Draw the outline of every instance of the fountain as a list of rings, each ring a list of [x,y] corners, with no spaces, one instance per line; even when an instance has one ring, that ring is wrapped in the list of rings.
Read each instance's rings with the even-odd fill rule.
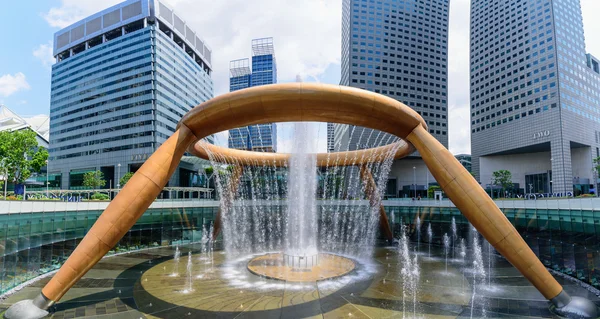
[[[493,250],[494,250],[492,246],[489,242],[486,241],[487,255],[488,258],[487,263],[487,287],[488,289],[492,289],[491,281],[492,275],[492,260]]]
[[[207,149],[212,164],[219,173],[215,175],[215,183],[222,199],[220,205],[224,252],[226,265],[223,269],[231,273],[232,280],[240,280],[235,272],[243,261],[250,272],[261,277],[285,281],[306,281],[312,279],[336,278],[350,273],[355,267],[357,262],[370,262],[375,245],[380,215],[381,197],[397,147],[393,144],[386,156],[377,161],[365,160],[366,164],[359,166],[340,165],[332,161],[330,166],[317,165],[317,156],[311,152],[315,147],[314,129],[311,123],[296,122],[289,125],[293,134],[291,153],[285,162],[259,162],[252,165],[240,165],[240,158],[215,156]],[[387,134],[372,132],[358,138],[373,141],[382,145],[392,143],[396,138]],[[272,202],[279,202],[285,205],[264,205]],[[376,156],[374,152],[365,156]],[[211,253],[209,241],[209,258]]]
[[[460,243],[460,254],[462,261],[463,265],[465,260],[466,254],[466,244],[464,238],[461,238]]]
[[[465,260],[465,258],[467,253],[466,248],[466,244],[464,238],[461,238],[460,243],[460,251],[461,261],[464,266]],[[462,285],[463,295],[465,292],[465,284],[464,286],[465,281],[465,277],[463,274],[462,279]]]
[[[310,144],[315,140],[307,122],[294,123],[294,132],[304,138],[295,138],[293,144],[293,152],[290,157],[290,164],[288,180],[288,188],[294,191],[289,193],[287,203],[287,223],[285,239],[284,261],[288,266],[301,265],[310,268],[317,265],[318,261],[317,236],[317,216],[316,193],[317,189],[316,166],[316,156],[310,153]]]
[[[448,274],[448,256],[450,245],[449,238],[447,234],[448,233],[444,233],[443,240],[444,247],[445,257],[446,274]]]
[[[481,245],[480,247],[478,236],[473,236],[473,249],[474,253],[473,268],[473,283],[472,287],[471,308],[470,317],[473,318],[474,308],[475,308],[478,289],[479,286],[485,282],[485,275],[486,277],[485,269],[483,261],[482,252]],[[485,308],[483,304],[481,304],[482,308],[482,314],[486,313],[485,312]]]
[[[174,261],[173,270],[170,276],[173,277],[179,276],[178,275],[179,260],[181,254],[178,246],[177,245],[174,255]]]
[[[211,235],[209,234],[213,234],[214,230],[213,222],[212,221],[209,228],[208,239],[207,243],[208,245],[208,249],[207,247],[209,261],[210,265],[210,269],[211,271],[213,270],[214,262],[214,258],[213,254],[214,250],[214,241]]]
[[[188,259],[186,269],[186,286],[184,290],[183,289],[183,293],[188,293],[193,292],[193,288],[192,271],[192,253],[188,251]]]
[[[428,254],[430,259],[431,257],[431,244],[433,240],[433,234],[431,225],[431,221],[428,225],[427,231],[428,239],[429,254]]]
[[[203,221],[202,230],[202,236],[200,241],[201,247],[201,258],[205,258],[204,254],[205,255],[207,251],[207,247],[209,239],[209,233],[206,227],[206,225]]]
[[[402,295],[403,318],[405,318],[407,311],[406,302],[408,298],[412,299],[413,318],[417,318],[417,309],[418,304],[417,300],[420,272],[418,261],[418,256],[416,253],[411,259],[408,238],[406,235],[406,227],[402,226],[399,250],[400,258],[402,285],[403,290]]]
[[[457,227],[455,217],[452,217],[451,225],[452,237],[452,250],[453,258],[455,258],[455,242],[457,238]]]
[[[417,242],[415,249],[418,253],[419,249],[420,243],[421,232],[420,227],[421,229],[421,221],[419,216],[417,216],[416,223]]]

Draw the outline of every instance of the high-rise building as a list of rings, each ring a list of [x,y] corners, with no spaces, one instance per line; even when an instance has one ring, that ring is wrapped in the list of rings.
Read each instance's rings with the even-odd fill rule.
[[[395,0],[344,0],[342,11],[342,39],[341,84],[381,93],[402,102],[416,111],[426,120],[430,131],[444,146],[448,147],[447,57],[448,53],[448,28],[449,0],[432,0],[428,1],[410,0],[399,1]],[[434,182],[424,164],[417,154],[413,154],[412,159],[401,161],[393,166],[388,187],[387,196],[407,196],[414,193],[414,187],[419,190],[418,195],[425,192],[427,181]],[[390,142],[386,136],[372,130],[353,126],[335,124],[328,127],[328,135],[333,135],[334,150],[352,150],[371,147]]]
[[[600,155],[600,99],[598,63],[593,56],[586,54],[581,8],[578,0],[472,0],[471,5],[471,43],[470,47],[471,123],[472,164],[474,172],[484,186],[491,186],[493,171],[506,170],[512,172],[512,180],[519,192],[532,193],[588,193],[595,183],[592,159]]]
[[[50,124],[50,173],[61,173],[63,188],[77,189],[82,186],[83,174],[89,171],[102,170],[107,181],[105,187],[115,187],[122,175],[129,171],[135,172],[151,154],[173,133],[180,118],[193,107],[213,97],[213,83],[211,77],[211,50],[201,38],[174,12],[158,0],[129,0],[90,16],[55,33],[54,40],[54,54],[56,61],[52,68]],[[192,164],[183,162],[169,182],[169,186],[189,186],[191,175],[195,173]]]
[[[471,159],[471,155],[467,154],[458,154],[454,156],[467,171],[472,172]]]
[[[334,152],[335,150],[335,145],[334,132],[335,128],[334,123],[327,123],[327,152]]]
[[[249,58],[230,61],[230,92],[250,87],[277,83],[277,74],[276,61],[274,49],[273,38],[252,39],[252,67],[250,68]],[[269,152],[276,152],[277,148],[277,127],[275,123],[270,123],[243,127],[229,130],[229,135],[228,144],[229,148]]]

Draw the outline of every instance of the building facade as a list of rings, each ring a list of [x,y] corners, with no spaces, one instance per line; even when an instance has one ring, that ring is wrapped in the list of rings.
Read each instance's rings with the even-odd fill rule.
[[[173,134],[179,119],[193,107],[213,97],[213,83],[211,77],[211,50],[204,42],[183,20],[164,4],[156,0],[129,0],[90,16],[56,33],[54,37],[54,55],[57,61],[52,67],[50,129],[49,169],[51,174],[62,174],[62,188],[76,189],[82,187],[83,174],[89,171],[102,170],[106,180],[106,187],[117,187],[120,177],[129,171],[135,172],[152,153]],[[188,186],[193,170],[193,165],[183,162],[169,183],[170,186]]]
[[[380,93],[402,102],[416,111],[423,117],[429,126],[429,130],[444,146],[448,148],[448,130],[447,73],[449,0],[433,0],[425,2],[416,0],[406,0],[402,1],[390,0],[377,1],[371,0],[344,0],[342,10],[342,40],[341,85],[346,85]],[[414,188],[425,190],[430,182],[435,182],[416,152],[409,159],[397,161],[392,168],[387,196],[406,196],[414,192]],[[328,136],[334,136],[328,142],[328,151],[340,151],[362,149],[389,143],[392,139],[386,134],[360,127],[335,124],[328,126]]]
[[[248,58],[236,60],[230,62],[230,92],[250,87],[277,83],[277,71],[275,54],[274,49],[273,38],[261,38],[252,40],[252,65],[250,68],[250,62]],[[228,146],[231,148],[256,151],[273,152],[277,152],[277,127],[275,123],[262,124],[238,128],[229,130]]]
[[[591,55],[586,53],[581,8],[578,0],[539,0],[535,1],[505,0],[473,0],[471,4],[471,77],[471,134],[473,171],[483,186],[490,185],[493,172],[501,169],[510,171],[518,192],[533,193],[590,193],[596,183],[592,162],[593,158],[600,156],[600,99],[598,61]]]
[[[467,171],[472,172],[471,157],[471,155],[467,154],[456,154],[455,157]]]

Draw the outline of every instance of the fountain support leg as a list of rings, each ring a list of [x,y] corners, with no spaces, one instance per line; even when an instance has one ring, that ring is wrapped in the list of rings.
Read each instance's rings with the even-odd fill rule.
[[[364,183],[366,183],[365,191],[370,201],[371,206],[379,205],[380,221],[380,228],[383,233],[385,237],[389,242],[393,241],[393,233],[389,224],[389,221],[386,214],[384,206],[379,202],[379,197],[376,191],[376,184],[373,177],[371,172],[366,165],[360,165],[360,176]]]
[[[568,318],[598,318],[600,314],[597,306],[591,301],[585,298],[579,297],[572,297],[563,290],[555,297],[550,300],[551,302],[550,310],[558,316]]]
[[[40,294],[34,300],[25,300],[15,304],[7,310],[5,317],[22,319],[41,318],[41,311],[46,312],[49,306],[61,299],[66,292],[113,247],[129,230],[143,214],[162,190],[179,164],[181,158],[190,144],[198,139],[185,125],[181,125],[177,131],[143,164],[126,185],[111,202],[67,260],[49,282],[45,285]]]
[[[23,300],[16,303],[9,308],[4,314],[4,318],[9,319],[39,319],[45,317],[50,313],[46,310],[55,303],[51,300],[50,300],[41,293],[37,297],[32,300]]]
[[[543,296],[552,302],[552,307],[556,312],[569,317],[588,318],[595,317],[598,312],[597,307],[588,300],[577,297],[570,297],[544,266],[499,208],[467,170],[455,159],[453,155],[422,126],[418,126],[406,137],[420,153],[426,164],[444,191],[460,211],[483,236],[487,241],[530,281]]]

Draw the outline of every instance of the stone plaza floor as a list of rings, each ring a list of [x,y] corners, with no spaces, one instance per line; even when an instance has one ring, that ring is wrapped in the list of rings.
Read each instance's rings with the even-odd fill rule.
[[[308,282],[300,284],[262,278],[250,273],[244,266],[244,261],[239,262],[239,267],[224,263],[225,255],[217,250],[212,261],[194,245],[180,247],[181,257],[178,263],[173,260],[174,248],[161,248],[104,258],[83,277],[52,309],[51,318],[229,318],[414,318],[412,296],[406,296],[404,302],[397,248],[388,247],[376,249],[374,258],[368,263],[358,262],[354,277]],[[461,318],[478,317],[496,318],[553,317],[548,308],[548,302],[519,272],[501,257],[493,258],[490,283],[476,286],[475,308],[471,309],[473,276],[467,262],[450,258],[447,271],[444,257],[429,258],[424,251],[418,260],[421,268],[416,308],[419,318]],[[1,302],[0,307],[3,311],[17,301],[35,297],[50,278],[44,278],[22,289]],[[589,298],[600,305],[598,297],[575,283],[559,277],[558,280],[569,294]],[[187,272],[188,250],[192,252],[191,287]],[[444,255],[438,247],[432,247],[433,256]],[[422,246],[421,250],[426,251],[427,247]],[[403,317],[403,308],[407,313]]]

